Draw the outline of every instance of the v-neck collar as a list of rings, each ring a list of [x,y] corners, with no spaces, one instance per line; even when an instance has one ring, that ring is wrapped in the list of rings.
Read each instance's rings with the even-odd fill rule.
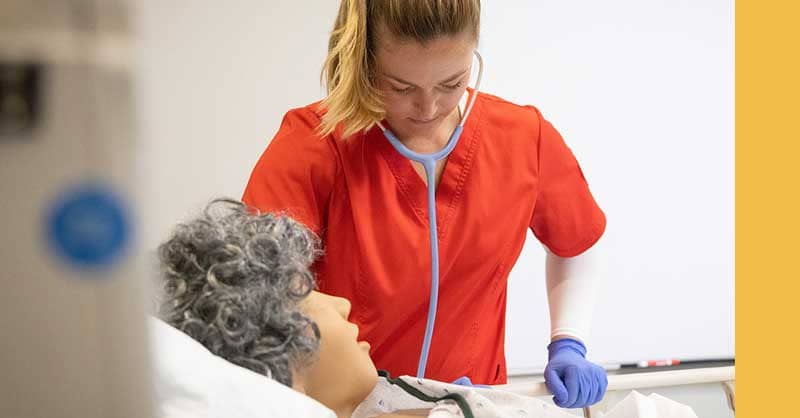
[[[459,141],[449,156],[443,171],[436,191],[437,231],[440,240],[444,238],[448,230],[449,222],[455,212],[471,167],[479,136],[479,128],[482,117],[482,98],[479,93],[471,113],[463,129]],[[385,137],[377,126],[371,131],[375,141],[379,143],[378,149],[385,160],[397,183],[399,189],[405,196],[417,218],[423,225],[428,226],[427,191],[427,186],[407,158],[400,154]]]

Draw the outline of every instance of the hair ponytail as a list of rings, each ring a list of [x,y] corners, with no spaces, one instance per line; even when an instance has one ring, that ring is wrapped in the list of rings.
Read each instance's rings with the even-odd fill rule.
[[[320,129],[323,135],[331,133],[339,122],[345,121],[344,137],[350,136],[352,133],[370,128],[377,121],[383,118],[384,112],[378,93],[370,80],[372,69],[372,54],[369,49],[368,18],[367,0],[343,0],[329,41],[328,54],[323,69],[323,76],[327,90],[327,97],[322,101],[325,111]]]

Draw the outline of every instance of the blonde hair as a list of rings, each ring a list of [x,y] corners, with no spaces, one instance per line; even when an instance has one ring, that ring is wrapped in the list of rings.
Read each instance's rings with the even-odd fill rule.
[[[380,95],[373,83],[376,31],[380,26],[397,38],[425,43],[446,35],[456,35],[465,30],[471,30],[477,40],[479,31],[480,15],[480,0],[342,0],[329,42],[328,54],[323,67],[322,76],[328,95],[322,102],[324,112],[320,129],[320,134],[327,135],[334,131],[339,124],[343,124],[343,138],[348,137],[354,133],[368,129],[386,116]]]

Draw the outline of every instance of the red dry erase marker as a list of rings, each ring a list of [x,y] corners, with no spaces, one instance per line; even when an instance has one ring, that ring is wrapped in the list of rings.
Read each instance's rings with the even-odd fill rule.
[[[674,359],[667,359],[663,360],[653,360],[641,361],[637,363],[637,367],[642,368],[652,367],[671,366],[676,366],[680,364],[680,360]]]

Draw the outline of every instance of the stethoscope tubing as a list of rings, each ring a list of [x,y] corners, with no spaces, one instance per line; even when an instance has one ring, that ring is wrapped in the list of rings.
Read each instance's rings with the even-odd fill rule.
[[[431,257],[431,289],[426,327],[417,370],[417,377],[424,378],[435,323],[438,304],[439,280],[439,258],[437,228],[437,214],[435,204],[435,171],[436,163],[449,155],[458,143],[465,123],[476,100],[483,72],[483,59],[476,49],[474,53],[478,60],[479,68],[477,79],[463,116],[451,135],[446,145],[438,151],[428,154],[414,152],[406,147],[394,134],[380,123],[378,125],[394,148],[402,155],[407,158],[423,165],[427,181],[427,193]]]

